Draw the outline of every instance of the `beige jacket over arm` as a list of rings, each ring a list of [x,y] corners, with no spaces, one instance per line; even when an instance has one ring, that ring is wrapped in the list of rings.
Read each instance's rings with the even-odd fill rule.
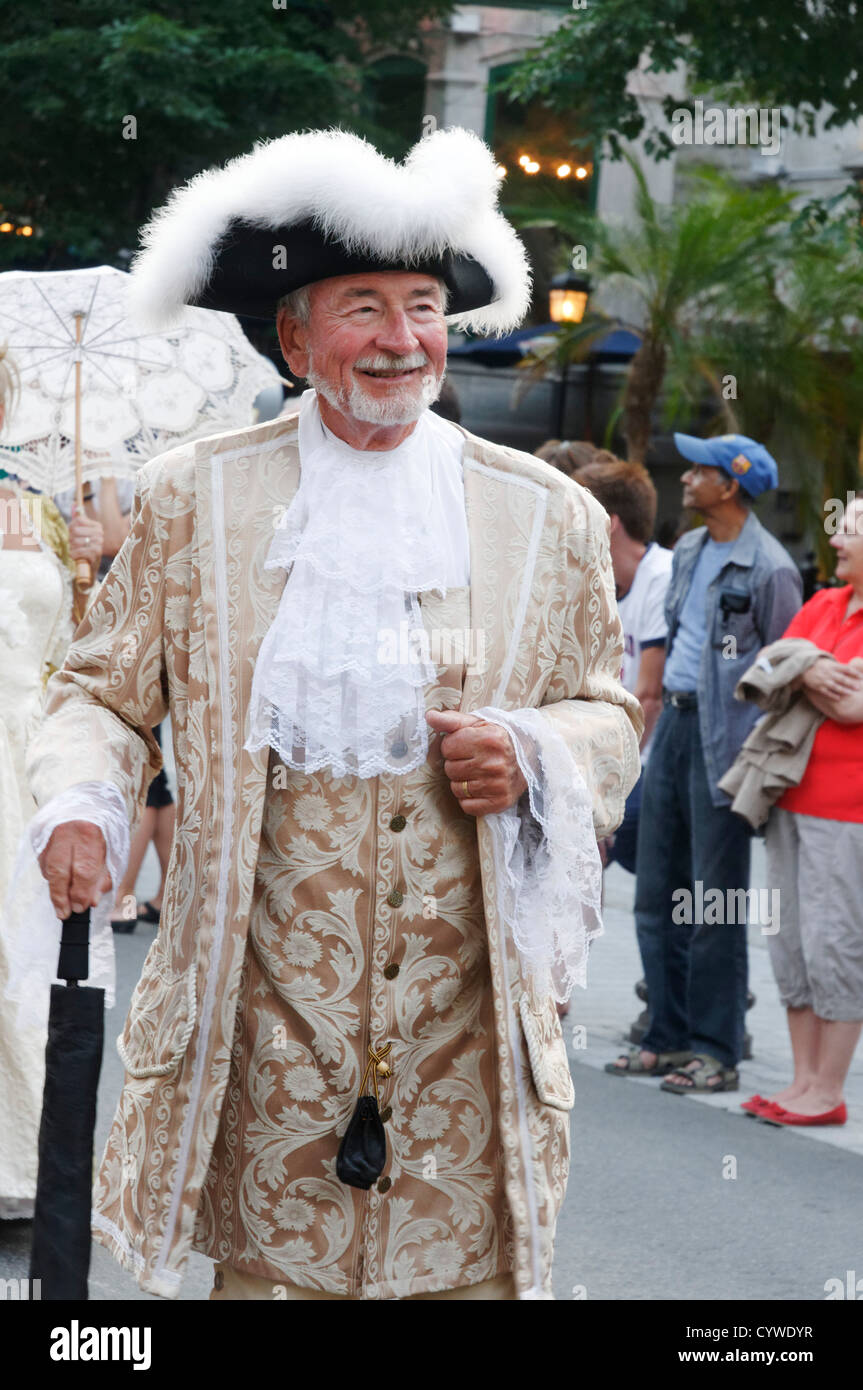
[[[793,683],[820,657],[831,656],[804,638],[783,638],[765,647],[735,688],[735,698],[752,701],[767,712],[748,735],[735,761],[719,783],[719,787],[733,798],[731,808],[757,829],[767,820],[771,808],[789,787],[799,785],[807,765],[817,731],[825,717]]]
[[[95,1190],[95,1234],[150,1292],[177,1296],[223,1105],[261,827],[269,750],[250,755],[243,747],[253,667],[261,641],[277,611],[285,572],[263,570],[276,523],[295,493],[299,476],[296,416],[186,446],[142,468],[129,535],[49,690],[47,717],[28,760],[32,786],[40,804],[79,781],[105,780],[119,787],[134,823],[162,757],[149,729],[170,710],[177,770],[177,826],[167,877],[159,934],[148,954],[120,1043],[127,1076]],[[471,553],[471,625],[485,634],[486,670],[466,678],[460,709],[541,707],[571,749],[592,794],[597,835],[609,834],[621,821],[626,796],[637,777],[641,709],[620,683],[622,636],[616,611],[606,515],[588,493],[537,459],[465,435],[464,474]],[[553,999],[530,999],[535,1024],[530,1071],[517,1007],[524,990],[517,951],[501,930],[490,829],[480,820],[478,840],[493,992],[500,1128],[514,1235],[516,1285],[523,1296],[549,1296],[553,1230],[567,1180],[569,1097],[556,1082],[567,1062]]]

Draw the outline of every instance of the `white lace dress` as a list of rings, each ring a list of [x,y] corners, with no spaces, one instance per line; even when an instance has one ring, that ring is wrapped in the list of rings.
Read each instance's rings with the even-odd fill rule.
[[[48,545],[37,550],[3,549],[0,531],[0,809],[0,905],[5,899],[22,830],[36,809],[25,775],[25,750],[41,719],[43,704],[43,674],[46,664],[61,665],[72,634],[72,590],[68,573]],[[44,1073],[45,1033],[39,1028],[18,1028],[14,1008],[4,997],[8,967],[0,937],[0,1220],[31,1217],[36,1183],[38,1129]]]

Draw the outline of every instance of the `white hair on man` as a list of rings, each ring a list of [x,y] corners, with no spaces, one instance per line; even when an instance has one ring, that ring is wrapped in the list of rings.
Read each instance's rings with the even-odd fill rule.
[[[307,325],[310,319],[310,286],[305,285],[283,296],[278,300],[276,308],[277,316],[283,309],[291,317],[297,319],[302,325]]]

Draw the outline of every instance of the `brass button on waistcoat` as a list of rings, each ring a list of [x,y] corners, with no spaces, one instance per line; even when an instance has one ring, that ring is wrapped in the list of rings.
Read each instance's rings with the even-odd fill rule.
[[[392,980],[396,978],[400,971],[400,967],[398,963],[393,962],[386,965],[383,971],[384,977],[388,980]]]
[[[389,828],[393,831],[399,832],[405,829],[407,823],[405,816],[398,814],[391,819]]]
[[[390,1177],[384,1176],[377,1182],[377,1190],[381,1193],[386,1193],[390,1188],[392,1184]]]
[[[404,896],[399,890],[395,889],[389,892],[386,899],[386,902],[393,907],[398,907],[402,905],[404,901]]]

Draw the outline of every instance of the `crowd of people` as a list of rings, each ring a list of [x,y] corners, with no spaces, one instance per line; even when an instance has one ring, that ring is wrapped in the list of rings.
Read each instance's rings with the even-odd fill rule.
[[[741,1104],[748,1114],[778,1125],[833,1125],[847,1120],[843,1089],[863,1023],[863,924],[855,875],[863,844],[863,493],[849,504],[831,544],[837,555],[835,578],[804,605],[798,566],[751,512],[753,499],[777,484],[777,464],[758,442],[736,434],[707,440],[676,434],[675,445],[689,465],[682,474],[682,508],[705,523],[682,534],[671,551],[655,544],[656,492],[647,470],[583,442],[550,441],[538,453],[596,495],[610,516],[611,553],[624,636],[623,680],[645,709],[641,777],[629,797],[621,828],[602,845],[604,863],[617,862],[636,877],[635,915],[649,1021],[638,1042],[605,1069],[612,1075],[661,1077],[661,1089],[677,1093],[738,1090],[747,1003],[747,915],[736,906],[749,900],[751,838],[765,836],[769,886],[781,908],[766,934],[781,1001],[786,1009],[793,1066],[792,1081],[768,1097],[754,1095]],[[675,910],[676,901],[703,901],[711,892],[725,907],[697,920]]]

